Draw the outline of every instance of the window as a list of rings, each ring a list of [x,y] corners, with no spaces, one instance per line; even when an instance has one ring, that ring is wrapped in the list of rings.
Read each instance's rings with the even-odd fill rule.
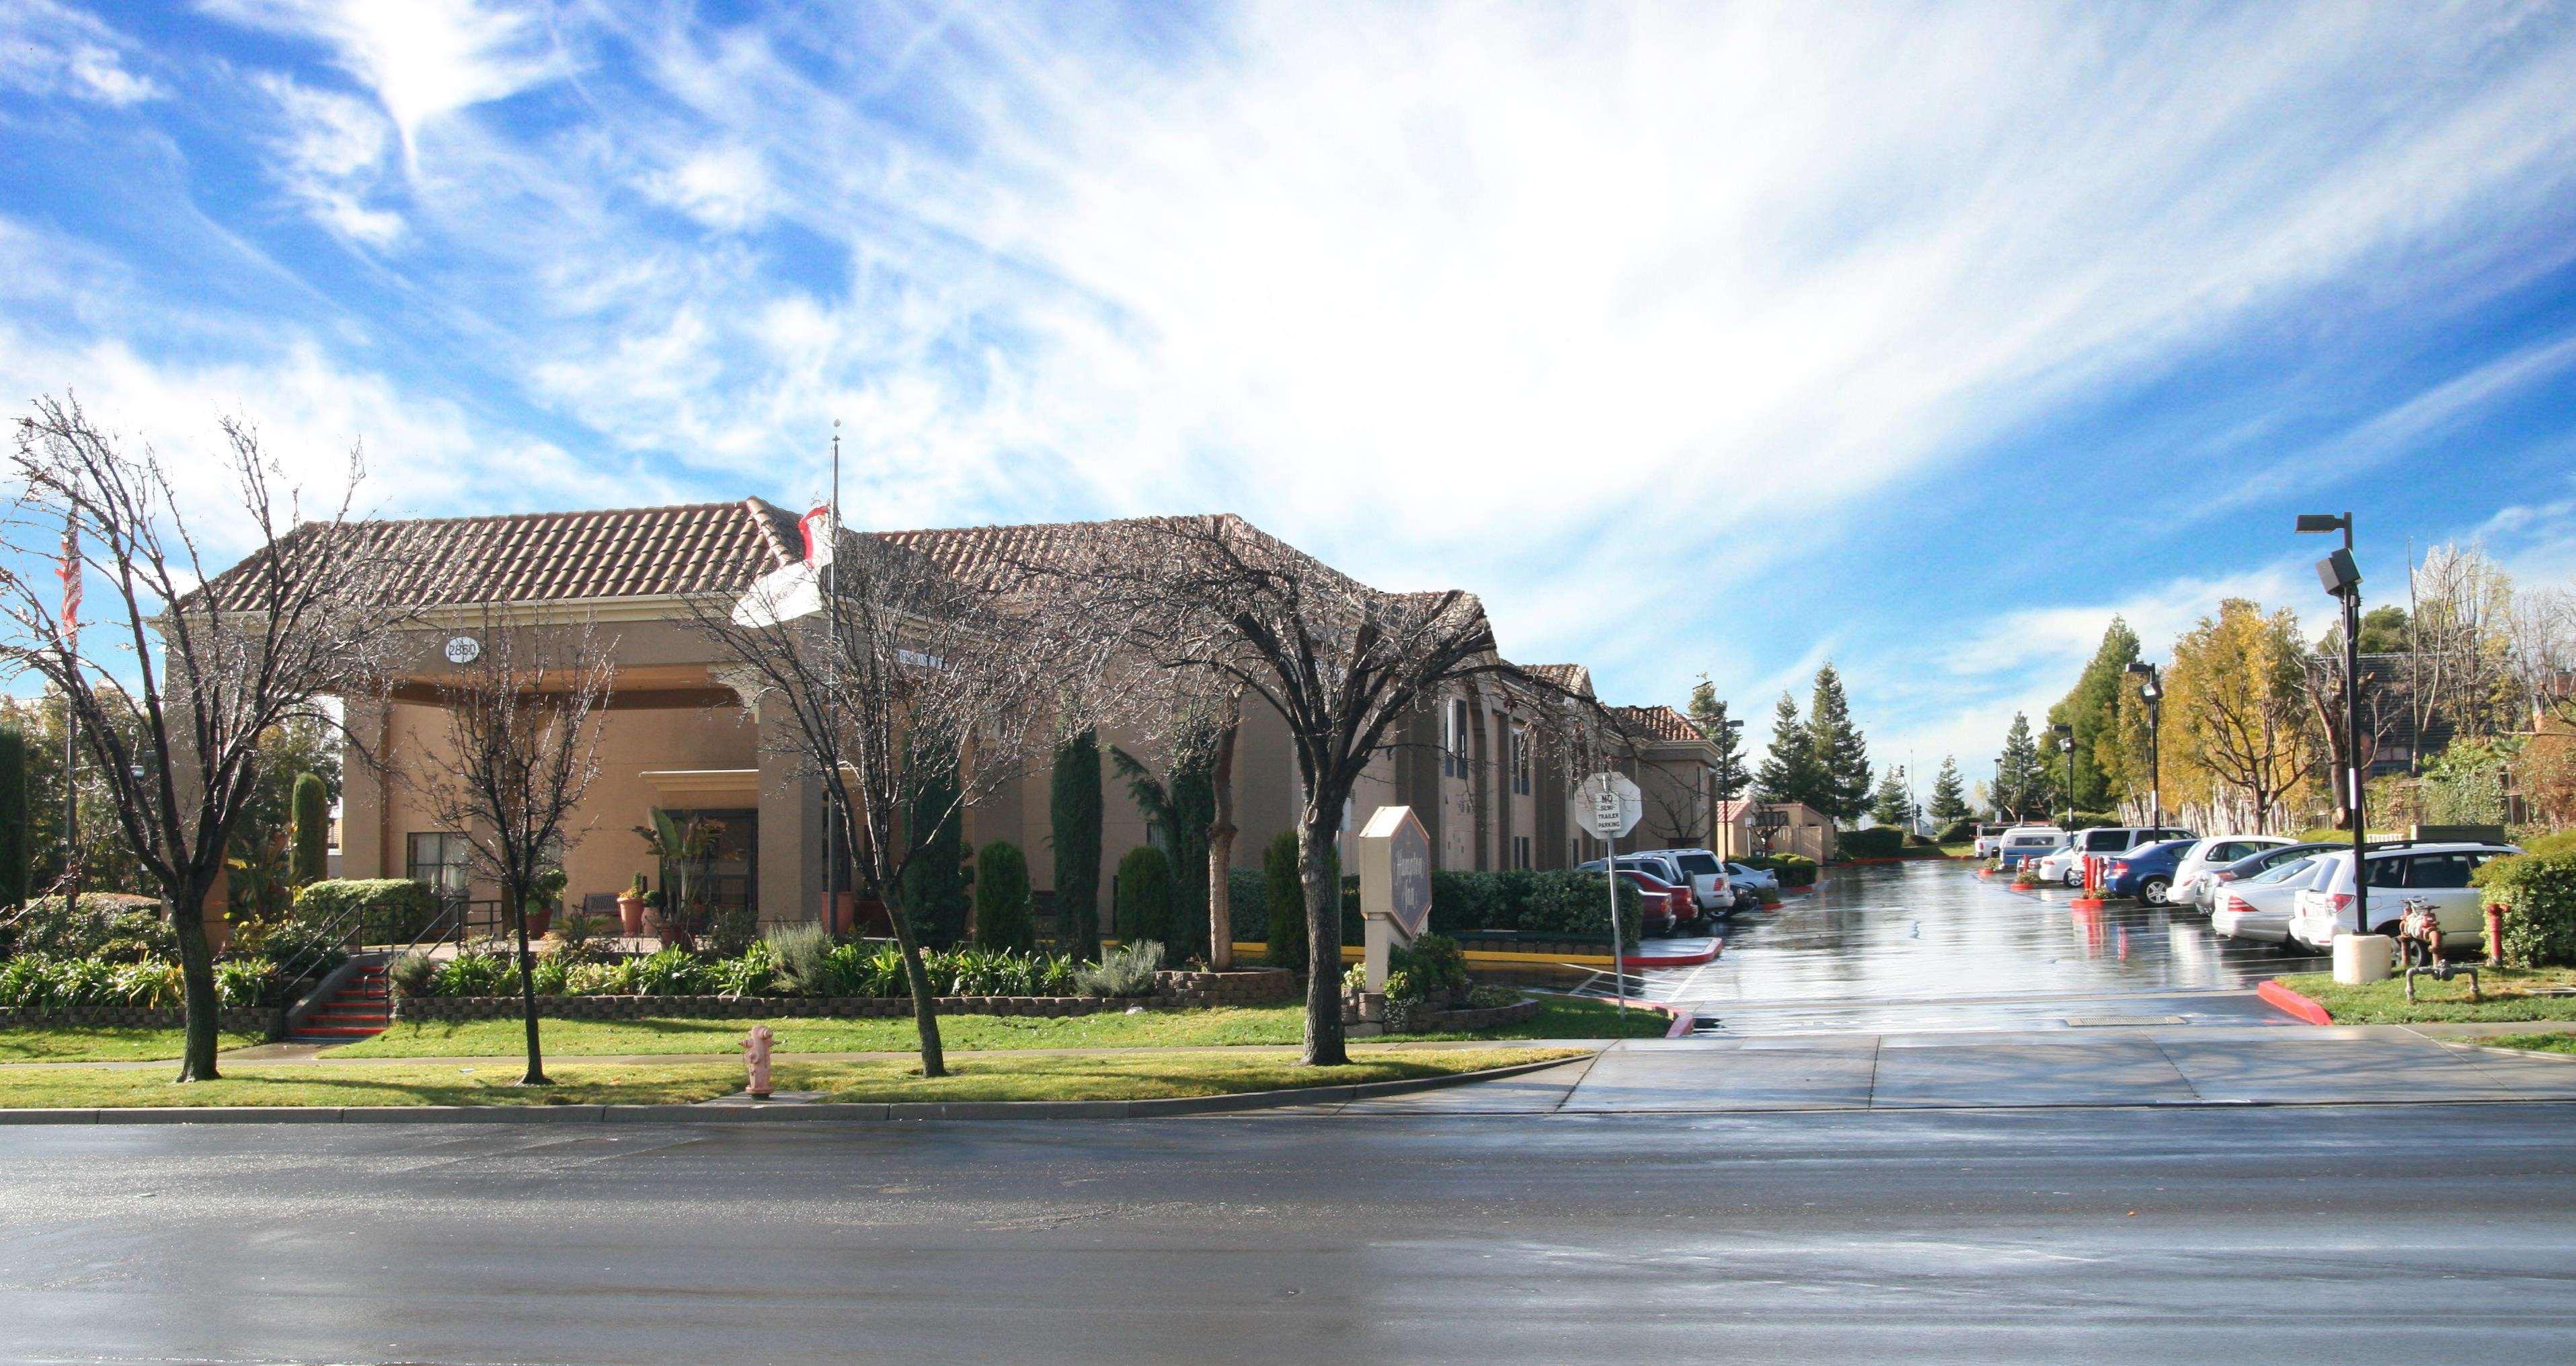
[[[1465,699],[1453,699],[1448,702],[1444,722],[1442,773],[1444,777],[1465,778],[1469,771],[1469,709]]]
[[[1533,793],[1533,775],[1532,740],[1530,728],[1525,725],[1513,725],[1510,734],[1511,790],[1514,795],[1527,796]],[[1525,862],[1519,866],[1527,867]]]
[[[2408,860],[2392,857],[2374,857],[2368,861],[2368,885],[2374,888],[2396,888],[2402,886]]]
[[[406,877],[428,885],[434,894],[446,901],[463,901],[468,894],[470,847],[464,834],[452,832],[416,832],[408,835]]]
[[[2470,875],[2479,864],[2476,856],[2465,853],[2422,854],[2412,859],[2408,885],[2417,889],[2460,889],[2470,886]]]
[[[1532,854],[1532,841],[1530,836],[1514,836],[1512,840],[1512,865],[1515,869],[1528,870],[1533,867]]]

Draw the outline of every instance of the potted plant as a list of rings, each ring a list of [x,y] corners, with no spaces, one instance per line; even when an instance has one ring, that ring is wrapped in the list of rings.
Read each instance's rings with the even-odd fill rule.
[[[646,876],[638,872],[633,878],[630,888],[618,897],[618,905],[620,924],[623,935],[630,938],[639,937],[643,933],[648,894]]]
[[[555,905],[569,880],[562,868],[554,867],[538,873],[531,883],[525,909],[527,932],[531,938],[542,938],[551,927]]]
[[[662,889],[656,888],[643,893],[642,904],[645,913],[637,930],[638,934],[650,933],[659,936],[664,935],[664,919],[665,895]]]

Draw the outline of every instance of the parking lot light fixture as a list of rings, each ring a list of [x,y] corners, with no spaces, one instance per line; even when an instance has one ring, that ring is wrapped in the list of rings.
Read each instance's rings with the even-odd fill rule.
[[[2146,707],[2149,731],[2150,784],[2151,788],[2151,826],[2162,827],[2160,783],[2160,705],[2162,694],[2159,674],[2155,665],[2144,661],[2131,661],[2126,667],[2126,673],[2140,677],[2139,694]]]
[[[2073,741],[2074,729],[2070,723],[2057,723],[2052,726],[2052,731],[2058,738],[2065,752],[2068,774],[2068,782],[2066,792],[2066,827],[2071,845],[2075,821],[2075,758]]]
[[[2300,514],[2294,528],[2300,534],[2342,533],[2342,547],[2317,563],[2317,572],[2326,591],[2339,600],[2343,609],[2346,783],[2345,799],[2351,824],[2356,935],[2369,933],[2368,880],[2365,856],[2366,828],[2366,793],[2360,746],[2361,729],[2358,678],[2361,576],[2353,555],[2354,518],[2350,511],[2342,514]]]

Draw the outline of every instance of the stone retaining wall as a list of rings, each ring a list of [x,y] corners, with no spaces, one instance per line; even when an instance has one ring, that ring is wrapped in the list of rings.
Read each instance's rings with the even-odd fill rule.
[[[54,1011],[35,1011],[14,1007],[0,1007],[0,1027],[48,1025],[99,1027],[179,1028],[185,1024],[185,1009],[178,1007],[156,1007],[121,1005],[92,1005],[70,1007]],[[264,1033],[273,1020],[274,1010],[263,1007],[226,1007],[218,1011],[218,1028],[229,1031]]]
[[[1225,972],[1159,971],[1154,995],[1128,998],[975,996],[936,997],[935,1010],[946,1015],[1070,1016],[1123,1010],[1136,1005],[1158,1008],[1260,1005],[1295,999],[1299,988],[1297,975],[1282,968]],[[800,1016],[883,1018],[910,1017],[909,997],[739,997],[696,995],[596,995],[537,997],[540,1017],[576,1019],[616,1019],[654,1017],[755,1019]],[[423,997],[402,1000],[395,1011],[402,1019],[455,1021],[519,1017],[520,997]]]

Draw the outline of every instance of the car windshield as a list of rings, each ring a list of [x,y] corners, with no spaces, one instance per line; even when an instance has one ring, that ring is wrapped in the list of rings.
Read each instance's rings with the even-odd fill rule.
[[[1676,860],[1683,871],[1695,875],[1719,874],[1723,871],[1719,862],[1714,856],[1706,854],[1686,854],[1677,855]]]
[[[2288,861],[2267,870],[2249,881],[2256,883],[2280,883],[2308,872],[2316,862],[2312,856]]]

